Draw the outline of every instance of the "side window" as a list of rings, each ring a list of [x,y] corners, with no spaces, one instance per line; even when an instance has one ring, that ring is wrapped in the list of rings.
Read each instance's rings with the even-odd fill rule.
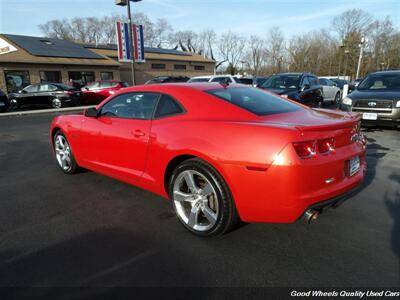
[[[312,85],[318,85],[319,83],[318,79],[316,77],[312,76],[309,77],[310,83]]]
[[[155,118],[159,118],[178,114],[182,112],[183,112],[183,110],[175,100],[171,97],[167,95],[162,95],[158,104],[155,115]]]
[[[114,82],[107,81],[103,81],[102,83],[101,81],[99,87],[102,88],[111,88],[114,83]]]
[[[307,76],[303,77],[302,87],[303,86],[307,84],[310,85],[310,83],[308,77],[309,76]]]
[[[85,87],[90,90],[97,89],[100,87],[100,82],[93,82],[89,84]]]
[[[117,96],[108,102],[102,107],[100,115],[102,116],[122,118],[139,119],[147,120],[151,118],[157,102],[159,94],[153,93],[128,93]]]
[[[329,84],[328,80],[321,78],[320,77],[319,81],[321,85],[329,85]]]
[[[29,85],[31,86],[26,86],[28,87],[24,88],[24,91],[28,92],[26,93],[31,93],[38,92],[38,87],[40,86],[36,85]]]
[[[41,92],[56,91],[57,89],[58,88],[53,85],[47,84],[43,84],[39,86],[39,91]]]

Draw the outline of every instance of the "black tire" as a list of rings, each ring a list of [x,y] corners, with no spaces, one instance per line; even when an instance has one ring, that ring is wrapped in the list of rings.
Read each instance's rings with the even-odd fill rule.
[[[338,93],[336,94],[333,102],[335,104],[339,104],[340,100],[340,92],[336,92]]]
[[[73,154],[72,149],[65,135],[59,130],[54,134],[53,141],[53,148],[55,155],[57,164],[63,173],[67,174],[71,174],[78,173],[81,169],[78,164],[77,164]],[[68,168],[63,167],[61,164],[57,155],[57,147],[58,143],[57,140],[60,135],[68,144],[69,146],[69,153],[70,163],[68,167]]]
[[[240,221],[232,195],[227,185],[221,175],[209,164],[204,161],[197,158],[193,158],[185,161],[176,167],[171,176],[169,183],[169,193],[172,206],[179,220],[187,230],[196,235],[202,237],[212,237],[221,235],[230,231],[236,227]],[[216,193],[219,210],[216,223],[209,230],[203,231],[196,230],[187,225],[178,214],[174,199],[173,198],[173,189],[177,178],[183,171],[192,170],[197,172],[206,178],[213,187]]]

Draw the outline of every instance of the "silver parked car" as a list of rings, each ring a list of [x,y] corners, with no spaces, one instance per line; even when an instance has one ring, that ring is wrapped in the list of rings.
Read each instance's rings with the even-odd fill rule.
[[[341,91],[337,84],[332,81],[332,80],[325,78],[319,78],[320,85],[322,86],[323,92],[323,98],[324,102],[328,102],[339,103],[341,98]]]

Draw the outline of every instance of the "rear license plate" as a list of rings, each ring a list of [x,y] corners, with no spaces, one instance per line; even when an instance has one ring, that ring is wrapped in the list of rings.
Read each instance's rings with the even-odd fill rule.
[[[369,120],[377,120],[378,114],[376,113],[363,113],[362,115],[362,119]]]
[[[349,160],[349,175],[350,177],[357,173],[359,171],[360,167],[360,160],[358,156]]]

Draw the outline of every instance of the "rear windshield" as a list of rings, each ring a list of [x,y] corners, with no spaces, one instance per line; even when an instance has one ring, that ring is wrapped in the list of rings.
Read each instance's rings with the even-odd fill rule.
[[[192,78],[187,82],[191,83],[198,82],[207,82],[211,79],[209,78]]]
[[[207,93],[229,102],[246,110],[260,116],[283,113],[296,111],[302,109],[300,106],[257,88],[247,87],[236,87],[234,88],[222,88],[206,91]]]
[[[294,89],[298,87],[300,83],[300,81],[301,75],[295,74],[286,74],[282,75],[274,75],[270,77],[262,84],[262,88],[281,89]]]

